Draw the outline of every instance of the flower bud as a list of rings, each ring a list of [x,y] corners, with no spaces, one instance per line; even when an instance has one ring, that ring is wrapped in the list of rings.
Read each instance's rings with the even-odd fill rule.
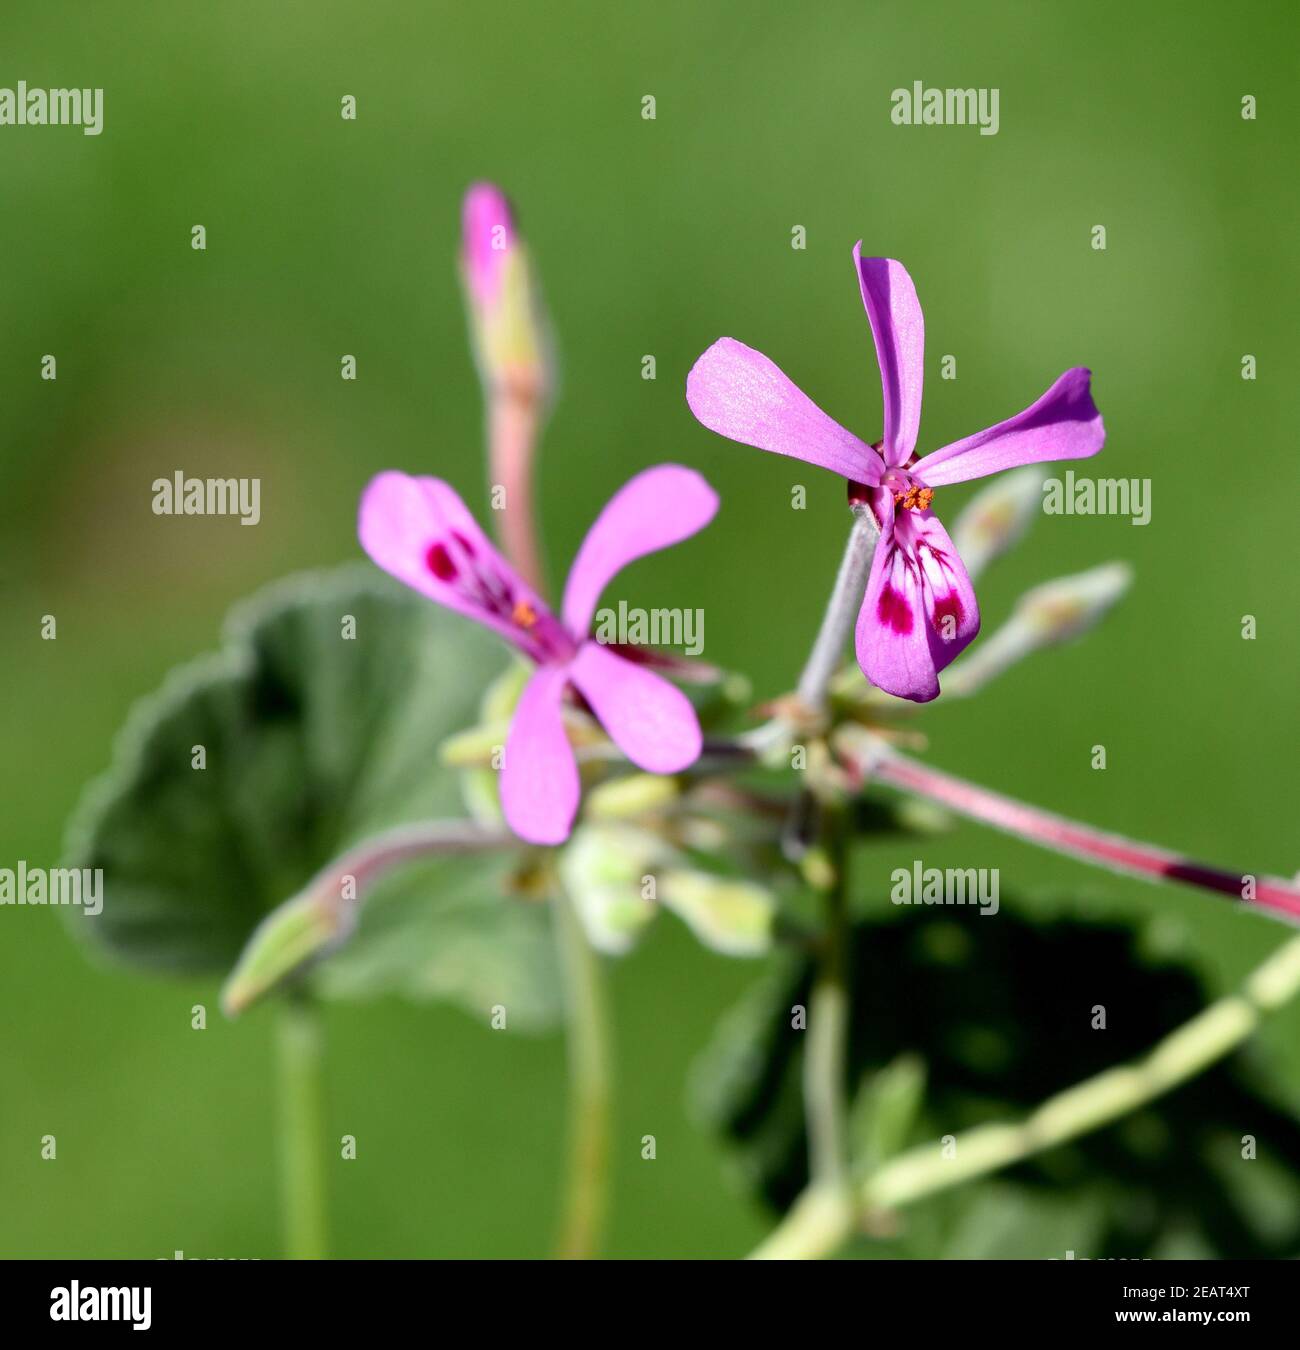
[[[1100,621],[1127,589],[1133,574],[1127,563],[1111,562],[1084,572],[1052,580],[1026,592],[1017,603],[1010,618],[988,638],[957,661],[946,676],[945,687],[950,694],[972,694],[1029,653],[1078,637]]]
[[[593,947],[612,956],[626,954],[657,911],[656,902],[645,894],[644,879],[664,845],[657,837],[625,825],[584,824],[575,829],[558,862],[561,882]]]
[[[472,185],[464,197],[461,269],[474,352],[489,399],[505,393],[533,404],[543,403],[550,389],[547,326],[526,249],[519,237],[511,208],[503,193],[493,185],[480,183]]]
[[[1040,506],[1045,472],[1040,465],[1029,465],[998,475],[972,498],[956,519],[952,532],[953,542],[972,580],[995,558],[1010,549],[1020,540]]]
[[[333,876],[324,886],[314,882],[307,890],[273,910],[254,931],[221,991],[221,1006],[226,1015],[233,1018],[258,999],[346,941],[355,924],[356,907],[332,889]]]
[[[660,878],[659,898],[666,907],[674,911],[691,929],[699,941],[711,949],[725,955],[740,957],[757,957],[770,950],[776,905],[772,893],[756,883],[694,870],[672,870]]]
[[[1017,604],[1013,616],[1037,632],[1040,646],[1060,642],[1082,634],[1099,621],[1125,592],[1132,581],[1132,568],[1124,562],[1111,562],[1080,573],[1047,582],[1025,593]]]
[[[676,779],[668,775],[635,773],[620,776],[593,788],[587,798],[585,812],[589,820],[615,820],[645,816],[674,807],[680,795],[680,785]]]

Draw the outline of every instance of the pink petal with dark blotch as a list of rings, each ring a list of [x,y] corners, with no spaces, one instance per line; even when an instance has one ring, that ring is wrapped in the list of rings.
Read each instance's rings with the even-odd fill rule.
[[[872,684],[896,696],[919,702],[930,701],[940,693],[938,675],[978,633],[980,621],[978,604],[967,572],[940,521],[928,512],[893,511],[892,501],[884,512],[888,522],[876,552],[856,630],[856,650],[862,670]]]
[[[541,656],[540,637],[558,626],[542,600],[495,549],[455,491],[444,481],[430,477],[415,478],[395,470],[376,475],[362,492],[357,531],[363,548],[377,565],[420,593],[497,631],[528,655]],[[511,620],[511,610],[521,601],[537,619],[531,632]]]

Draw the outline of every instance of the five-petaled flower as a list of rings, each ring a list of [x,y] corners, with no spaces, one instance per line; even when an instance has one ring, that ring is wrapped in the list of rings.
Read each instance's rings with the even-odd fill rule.
[[[897,696],[924,703],[939,694],[938,673],[978,634],[979,614],[972,584],[948,534],[930,508],[935,489],[1028,463],[1089,457],[1101,449],[1105,429],[1090,394],[1090,371],[1070,368],[1030,407],[1006,420],[917,459],[915,452],[923,384],[924,324],[914,285],[903,264],[891,259],[862,257],[860,243],[852,252],[882,374],[884,437],[870,446],[829,418],[766,356],[728,337],[715,342],[697,361],[687,380],[687,402],[699,422],[728,438],[830,469],[850,481],[850,498],[869,503],[881,531],[856,628],[856,651],[863,672],[874,685]]]
[[[719,499],[699,473],[666,463],[637,474],[612,497],[589,531],[572,565],[558,617],[493,547],[455,491],[441,479],[385,471],[372,480],[363,493],[359,515],[359,541],[375,563],[422,594],[497,631],[538,667],[523,690],[507,737],[499,781],[502,809],[511,830],[529,842],[554,845],[568,838],[580,796],[578,768],[564,729],[562,706],[568,689],[575,688],[622,752],[642,770],[659,773],[677,773],[695,761],[702,747],[699,723],[689,699],[660,676],[589,637],[594,609],[608,581],[630,561],[693,536],[715,516]]]

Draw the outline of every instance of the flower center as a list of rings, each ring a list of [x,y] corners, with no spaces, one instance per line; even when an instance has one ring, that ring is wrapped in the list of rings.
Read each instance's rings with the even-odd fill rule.
[[[544,603],[521,593],[521,584],[508,569],[503,570],[489,557],[480,557],[472,540],[458,531],[451,530],[429,545],[425,552],[425,564],[432,575],[452,588],[479,611],[510,624],[518,631],[513,640],[537,662],[569,659],[576,649],[574,640],[565,628],[547,609]]]
[[[934,490],[917,481],[907,471],[899,469],[891,469],[881,478],[881,486],[892,493],[895,506],[904,510],[923,511],[929,509],[934,496]]]

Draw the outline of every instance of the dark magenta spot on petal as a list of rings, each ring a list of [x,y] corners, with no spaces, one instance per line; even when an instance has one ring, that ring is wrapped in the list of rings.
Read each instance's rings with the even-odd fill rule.
[[[935,601],[933,613],[933,624],[940,637],[949,641],[955,640],[960,628],[964,614],[960,598],[956,592],[950,592]]]
[[[452,531],[453,537],[462,549],[467,557],[472,559],[475,555],[475,550],[470,541],[460,532]]]
[[[453,580],[457,574],[456,566],[444,544],[436,541],[428,550],[426,556],[426,564],[435,577],[445,582]]]
[[[881,593],[877,612],[879,621],[896,634],[909,634],[912,629],[912,610],[907,598],[890,586],[886,585]]]

